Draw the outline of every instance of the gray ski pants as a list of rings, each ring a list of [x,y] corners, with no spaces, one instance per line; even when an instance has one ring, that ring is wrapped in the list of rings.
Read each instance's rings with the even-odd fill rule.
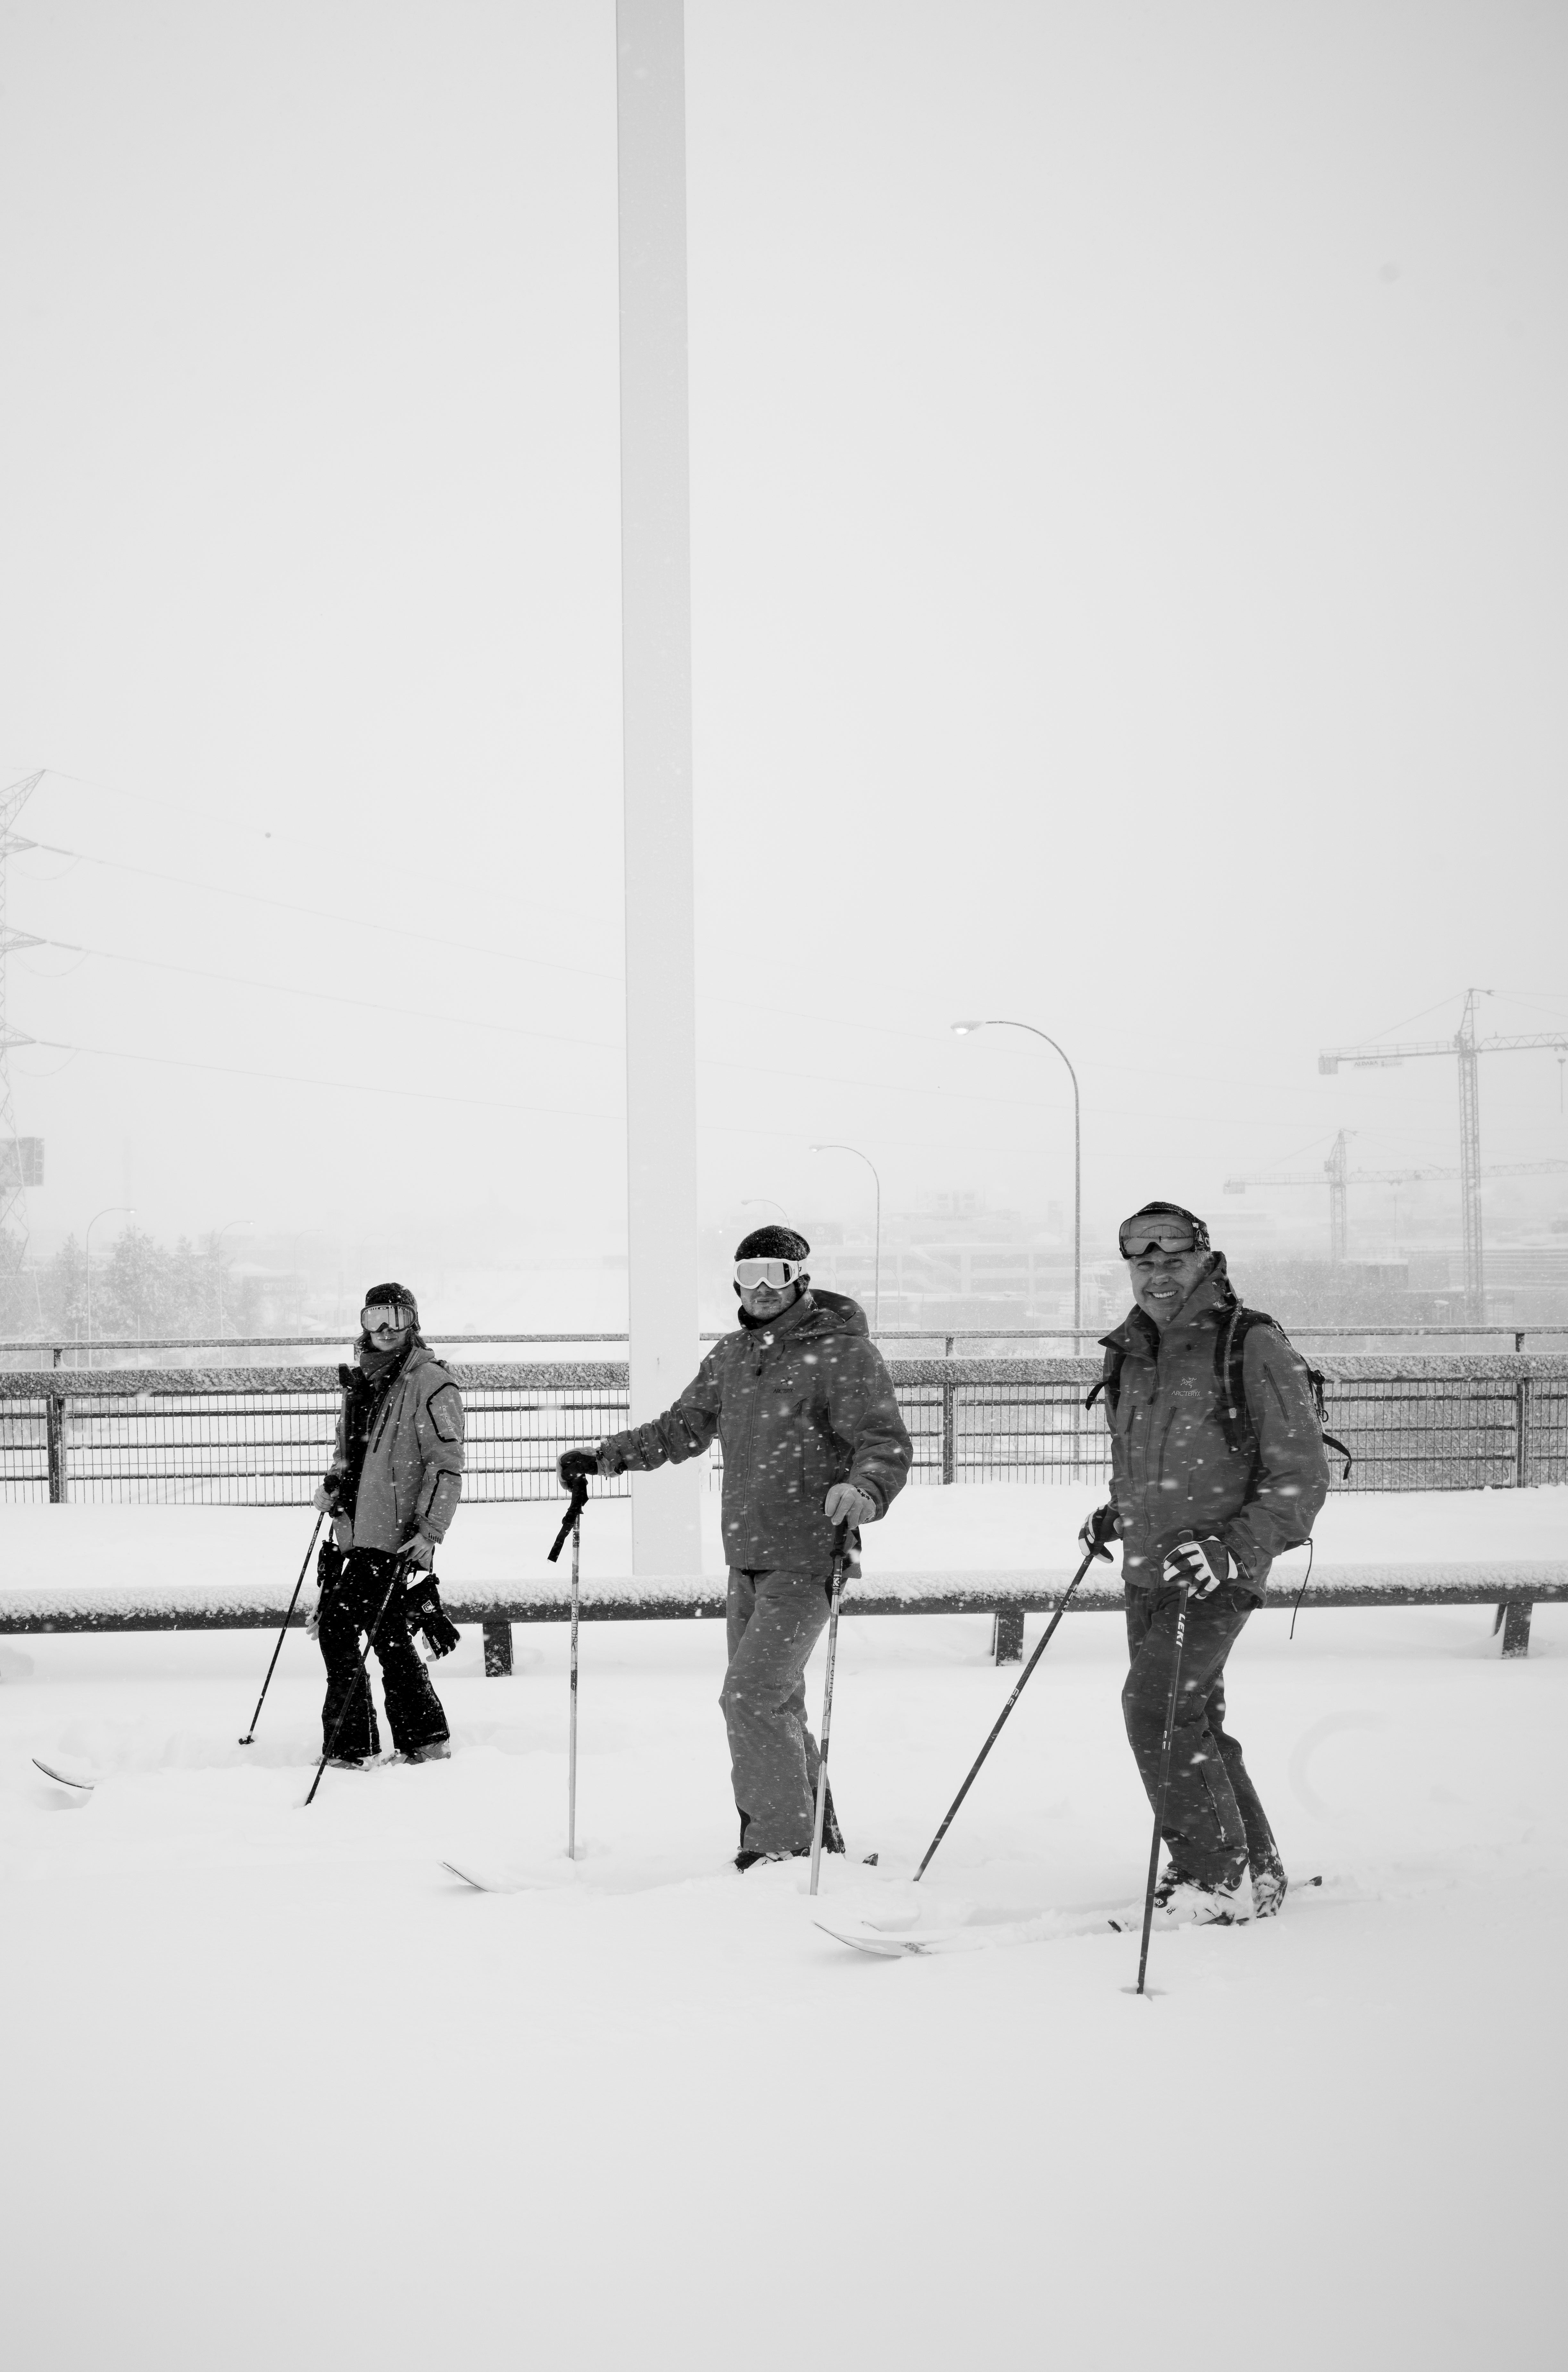
[[[741,1823],[741,1846],[750,1852],[788,1854],[810,1849],[819,1750],[806,1721],[805,1668],[830,1615],[828,1587],[822,1578],[785,1571],[729,1569],[726,1610],[728,1663],[720,1698],[728,1737],[735,1798]]]

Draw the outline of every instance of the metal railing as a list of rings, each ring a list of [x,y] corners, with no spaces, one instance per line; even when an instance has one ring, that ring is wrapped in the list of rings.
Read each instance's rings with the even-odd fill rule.
[[[340,1396],[333,1369],[47,1370],[0,1375],[0,1497],[11,1501],[182,1502],[240,1506],[304,1504],[331,1457]],[[1568,1481],[1568,1358],[1450,1357],[1445,1360],[1327,1359],[1327,1428],[1344,1439],[1356,1459],[1347,1484],[1332,1459],[1335,1486],[1359,1492],[1523,1487]],[[1097,1360],[895,1360],[890,1369],[915,1448],[914,1483],[1079,1482],[1098,1488],[1109,1470],[1109,1439],[1100,1411],[1086,1413],[1083,1396],[1100,1370]],[[618,1362],[454,1365],[469,1419],[464,1497],[483,1503],[556,1497],[555,1462],[563,1448],[600,1439],[629,1423],[626,1366]],[[628,1487],[620,1477],[595,1487],[615,1496]]]
[[[73,1373],[137,1354],[205,1350],[228,1354],[300,1350],[321,1352],[335,1359],[349,1350],[352,1336],[295,1335],[232,1336],[0,1341],[0,1360],[20,1357]],[[1397,1343],[1453,1340],[1511,1341],[1516,1355],[1523,1355],[1528,1339],[1568,1338],[1568,1324],[1498,1324],[1324,1326],[1290,1325],[1287,1331],[1296,1342]],[[1070,1327],[894,1328],[875,1330],[877,1343],[941,1343],[943,1357],[952,1359],[959,1343],[1067,1343],[1074,1355],[1098,1342],[1093,1324],[1074,1330]],[[427,1338],[437,1349],[618,1344],[629,1341],[626,1331],[435,1333]],[[724,1331],[706,1330],[695,1338],[703,1344],[724,1339]]]

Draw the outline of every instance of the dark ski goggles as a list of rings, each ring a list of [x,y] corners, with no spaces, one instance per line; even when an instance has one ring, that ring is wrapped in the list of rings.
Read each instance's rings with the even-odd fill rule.
[[[781,1291],[798,1279],[804,1272],[802,1262],[785,1259],[761,1258],[748,1258],[736,1261],[734,1275],[737,1285],[744,1291],[765,1285]]]
[[[1120,1253],[1124,1260],[1134,1260],[1157,1252],[1176,1257],[1203,1248],[1191,1225],[1182,1219],[1157,1217],[1131,1219],[1123,1223],[1119,1232]]]

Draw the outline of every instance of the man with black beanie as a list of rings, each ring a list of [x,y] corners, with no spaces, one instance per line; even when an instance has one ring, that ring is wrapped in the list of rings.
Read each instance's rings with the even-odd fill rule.
[[[734,1286],[739,1304],[739,1330],[714,1344],[694,1379],[664,1414],[559,1460],[563,1483],[699,1457],[717,1435],[723,1448],[722,1529],[728,1561],[727,1667],[720,1701],[726,1718],[740,1834],[737,1868],[807,1854],[812,1842],[819,1750],[807,1724],[803,1673],[827,1620],[835,1554],[858,1548],[858,1526],[880,1518],[907,1479],[912,1450],[888,1372],[859,1306],[843,1296],[810,1289],[807,1240],[788,1227],[766,1227],[746,1236],[736,1250]],[[830,1850],[844,1850],[830,1810],[824,1836]]]
[[[313,1503],[331,1516],[333,1539],[321,1549],[316,1631],[329,1675],[322,1716],[324,1741],[331,1739],[341,1713],[333,1762],[360,1769],[380,1752],[377,1716],[367,1678],[360,1672],[360,1638],[366,1634],[378,1657],[396,1759],[409,1763],[445,1759],[450,1751],[447,1720],[411,1635],[418,1628],[437,1657],[456,1646],[459,1635],[441,1607],[431,1563],[459,1500],[464,1456],[464,1415],[459,1386],[422,1341],[416,1297],[393,1280],[366,1292],[354,1366],[339,1366],[343,1394],[334,1456]]]

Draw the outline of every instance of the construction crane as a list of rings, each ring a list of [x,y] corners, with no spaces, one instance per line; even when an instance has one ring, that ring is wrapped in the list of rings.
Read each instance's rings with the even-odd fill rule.
[[[1348,1165],[1348,1140],[1354,1132],[1341,1129],[1320,1172],[1267,1173],[1224,1180],[1225,1193],[1243,1193],[1249,1186],[1328,1185],[1330,1192],[1330,1262],[1342,1265],[1348,1256],[1348,1185],[1373,1183],[1394,1184],[1456,1179],[1462,1173],[1454,1166],[1426,1166],[1392,1169],[1350,1171]],[[1482,1174],[1488,1178],[1568,1172],[1568,1159],[1549,1159],[1544,1161],[1489,1166]]]
[[[1342,1063],[1357,1068],[1394,1067],[1407,1059],[1450,1055],[1457,1058],[1459,1093],[1459,1167],[1464,1288],[1467,1314],[1474,1322],[1485,1322],[1478,1059],[1483,1053],[1543,1049],[1568,1059],[1568,1029],[1524,1035],[1493,1035],[1481,1040],[1476,1036],[1477,1000],[1492,991],[1468,988],[1459,1027],[1453,1040],[1331,1049],[1318,1053],[1319,1073],[1335,1076]]]

